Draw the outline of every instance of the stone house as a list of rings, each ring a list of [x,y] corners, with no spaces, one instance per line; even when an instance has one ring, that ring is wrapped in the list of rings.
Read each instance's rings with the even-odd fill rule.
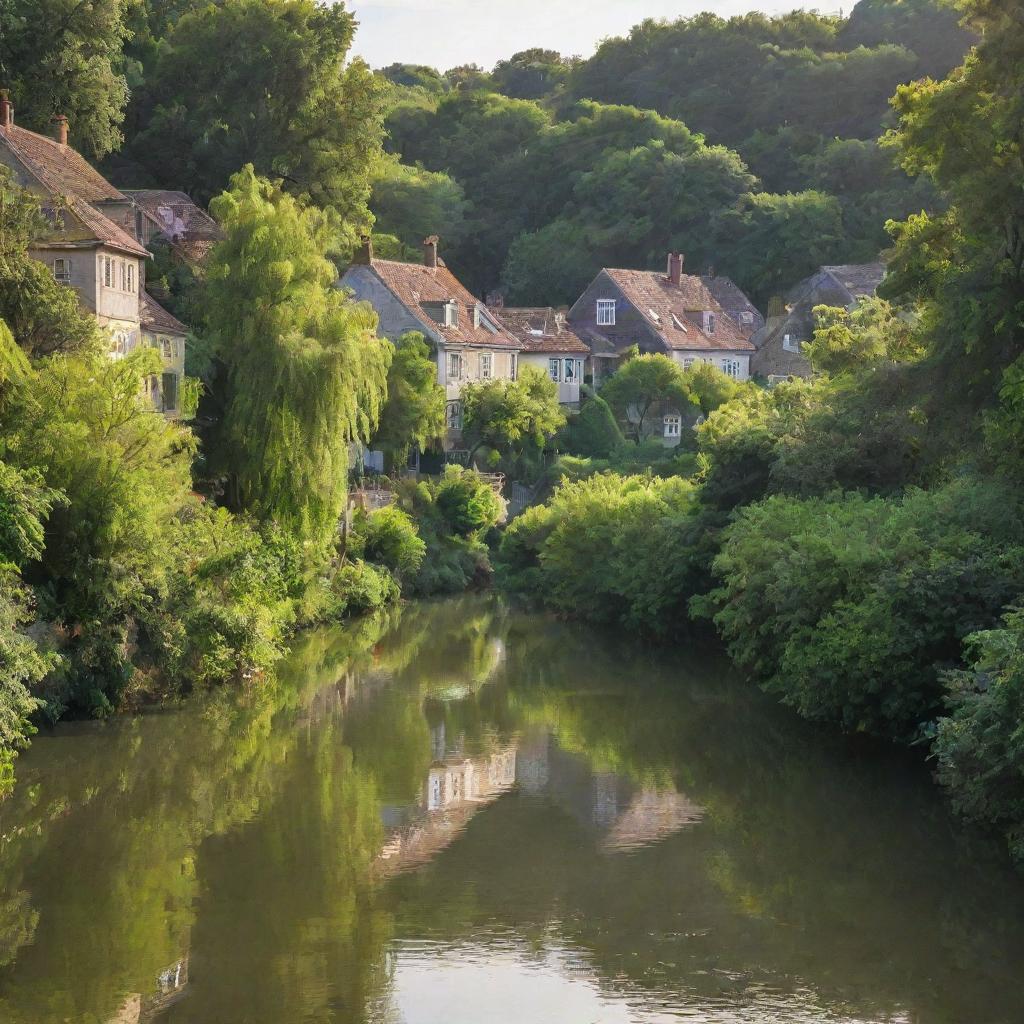
[[[497,379],[516,379],[521,344],[480,300],[471,294],[438,257],[438,238],[432,235],[423,242],[424,260],[422,265],[374,258],[371,241],[366,240],[341,278],[338,285],[374,307],[379,319],[379,333],[393,341],[409,332],[421,332],[436,353],[437,381],[446,391],[448,435],[446,447],[458,447],[462,423],[461,392],[467,383]]]
[[[92,313],[109,338],[110,357],[119,359],[141,344],[154,343],[159,347],[161,335],[176,341],[179,354],[165,360],[166,371],[146,389],[160,409],[178,416],[184,351],[184,327],[145,294],[146,261],[150,254],[136,236],[136,206],[130,197],[116,189],[68,144],[68,119],[57,117],[52,139],[16,126],[14,108],[5,90],[0,92],[0,162],[8,168],[19,185],[36,194],[52,228],[31,243],[28,253],[51,269],[55,279],[75,289],[82,306]],[[174,394],[163,395],[165,386]]]
[[[142,244],[148,246],[155,241],[167,241],[174,255],[195,269],[202,267],[214,245],[225,236],[216,221],[184,192],[161,190],[124,190],[124,194],[130,197],[135,207],[135,234]]]
[[[745,293],[728,277],[710,271],[701,277],[701,281],[720,306],[738,326],[742,334],[749,339],[764,327],[765,318]]]
[[[531,365],[548,374],[557,385],[560,404],[575,405],[580,402],[580,389],[590,356],[590,349],[569,326],[564,313],[549,307],[506,307],[499,299],[488,306],[494,316],[518,341],[522,347],[519,358],[521,366]]]
[[[754,320],[741,326],[722,306],[700,276],[683,274],[683,255],[669,253],[666,272],[603,268],[568,312],[568,324],[590,347],[595,387],[612,372],[624,352],[635,344],[642,354],[664,354],[686,369],[698,362],[708,362],[738,380],[746,380],[750,373],[750,359],[756,349],[749,339]],[[662,411],[663,441],[672,447],[681,441],[684,410],[666,409]],[[736,307],[737,315],[750,303],[743,295],[744,305]]]
[[[147,292],[143,291],[140,298],[140,321],[143,343],[159,351],[163,364],[162,373],[147,383],[147,389],[155,408],[170,418],[179,418],[182,414],[182,382],[185,375],[185,351],[187,328],[163,307]]]
[[[815,326],[813,310],[818,304],[852,309],[861,299],[875,294],[885,275],[885,263],[877,262],[868,264],[823,266],[788,292],[780,312],[770,316],[762,329],[752,338],[757,350],[751,361],[751,372],[767,379],[769,384],[792,377],[810,378],[812,372],[810,362],[802,351],[802,345],[812,339]]]

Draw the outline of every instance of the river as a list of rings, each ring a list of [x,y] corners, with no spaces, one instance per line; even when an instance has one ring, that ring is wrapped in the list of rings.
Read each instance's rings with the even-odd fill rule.
[[[5,1024],[362,1024],[660,1024],[665,1021],[999,1023],[1024,1021],[1024,879],[1010,871],[1000,846],[954,822],[917,759],[801,723],[735,677],[716,654],[659,651],[593,630],[511,610],[492,596],[415,604],[347,627],[302,636],[275,683],[199,696],[174,709],[100,723],[76,723],[39,736],[18,765],[19,784],[0,810],[0,1020]]]

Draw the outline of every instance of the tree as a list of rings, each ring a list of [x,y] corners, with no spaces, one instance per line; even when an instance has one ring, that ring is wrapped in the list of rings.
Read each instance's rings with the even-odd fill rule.
[[[805,345],[805,352],[816,371],[832,374],[861,370],[888,361],[905,361],[920,356],[921,351],[911,320],[899,316],[886,300],[875,297],[863,298],[851,312],[841,307],[816,306],[813,311],[816,325],[812,341]]]
[[[369,173],[380,152],[379,84],[361,60],[345,61],[354,33],[354,18],[342,4],[321,4],[311,0],[227,0],[192,10],[178,19],[158,50],[156,62],[131,105],[132,140],[128,152],[140,166],[164,182],[184,189],[202,204],[226,187],[230,175],[249,162],[259,175],[282,180],[285,191],[321,206],[332,206],[343,219],[339,227],[351,242],[368,227]]]
[[[208,326],[226,368],[229,392],[218,460],[230,477],[233,504],[267,522],[274,522],[309,544],[314,555],[322,556],[331,545],[344,504],[351,442],[368,440],[376,428],[386,392],[390,347],[376,336],[376,317],[369,305],[353,303],[333,285],[337,272],[325,253],[335,232],[333,217],[298,201],[260,177],[250,164],[232,178],[231,190],[216,198],[211,208],[228,235],[211,254],[208,276]]]
[[[422,450],[444,437],[446,402],[444,390],[437,382],[437,368],[429,347],[421,334],[414,332],[403,335],[396,343],[387,376],[387,399],[382,409],[378,428],[371,443],[385,452],[390,472],[405,465],[413,444]]]
[[[578,414],[570,419],[568,426],[568,447],[573,454],[588,458],[607,459],[624,444],[624,439],[611,409],[605,400],[598,394],[589,394],[585,399]]]
[[[566,82],[573,67],[579,63],[578,59],[562,57],[557,51],[540,48],[533,48],[518,52],[496,64],[491,74],[491,80],[496,91],[510,97],[535,100],[549,95]]]
[[[650,434],[648,416],[657,410],[670,408],[681,413],[692,408],[693,402],[684,371],[673,359],[661,354],[639,356],[626,360],[603,386],[601,395],[632,433],[637,445]]]
[[[463,420],[463,437],[470,447],[470,461],[481,447],[488,446],[499,451],[520,452],[529,447],[538,451],[565,424],[565,416],[558,402],[557,387],[547,374],[534,367],[524,366],[516,380],[495,379],[466,385],[462,392]]]
[[[700,409],[702,415],[706,417],[725,404],[735,398],[741,386],[737,381],[709,362],[697,361],[685,372],[686,384],[693,401]]]
[[[5,321],[23,349],[32,356],[43,356],[59,352],[70,352],[99,345],[99,336],[95,318],[81,308],[74,290],[57,282],[47,266],[29,255],[29,243],[52,232],[52,226],[42,215],[38,199],[31,192],[16,185],[8,169],[0,165],[0,320]]]
[[[68,116],[71,141],[98,159],[118,148],[123,140],[121,126],[129,93],[122,69],[121,48],[130,34],[126,24],[129,0],[5,0],[0,5],[0,80],[11,89],[19,124],[44,134],[51,133],[53,116],[61,114]]]

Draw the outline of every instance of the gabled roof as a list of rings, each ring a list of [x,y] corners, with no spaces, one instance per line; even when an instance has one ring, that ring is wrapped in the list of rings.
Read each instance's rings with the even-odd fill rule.
[[[370,269],[414,317],[449,344],[513,349],[520,350],[520,344],[458,280],[439,259],[436,267],[373,258],[369,264]],[[426,306],[430,304],[442,303],[453,300],[459,308],[458,324],[454,327],[447,327],[431,318]],[[474,326],[474,312],[478,308],[485,322],[491,323],[494,331],[483,325]]]
[[[224,233],[216,221],[184,192],[164,190],[125,190],[125,194],[132,198],[148,219],[170,240],[187,239],[211,239],[215,241],[224,238]]]
[[[74,196],[88,203],[112,202],[127,202],[126,197],[115,188],[72,147],[61,145],[52,139],[16,126],[0,127],[0,142],[4,143],[29,174],[37,180],[50,195]]]
[[[140,318],[141,326],[154,332],[184,336],[188,334],[188,328],[168,311],[161,306],[147,291],[143,290],[140,294]]]
[[[42,209],[54,227],[53,236],[33,242],[33,247],[89,246],[102,245],[143,258],[149,257],[148,251],[131,235],[88,203],[74,196],[67,196],[59,203],[43,203]]]
[[[671,350],[704,350],[753,351],[754,347],[741,332],[739,326],[731,319],[698,276],[682,274],[679,285],[673,284],[663,272],[606,268],[602,271],[616,284],[623,295],[637,310]],[[705,333],[700,323],[700,314],[706,311],[717,315],[713,333]]]
[[[761,313],[744,292],[728,276],[716,275],[703,275],[700,280],[723,309],[730,313],[749,313],[758,320],[763,319]],[[741,330],[747,338],[753,331],[755,324],[750,324],[751,328],[748,332],[743,330],[743,325],[739,324]]]
[[[567,324],[563,315],[551,307],[504,307],[488,307],[496,318],[520,343],[524,352],[545,354],[566,353],[588,354],[590,349]]]
[[[820,270],[828,275],[850,294],[851,300],[873,295],[884,278],[886,270],[886,264],[879,262],[865,264],[824,266]]]

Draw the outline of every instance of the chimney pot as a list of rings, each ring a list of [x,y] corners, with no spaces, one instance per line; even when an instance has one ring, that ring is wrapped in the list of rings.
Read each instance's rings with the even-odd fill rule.
[[[681,284],[682,271],[683,271],[684,258],[682,254],[677,252],[671,252],[668,254],[667,269],[667,276],[670,283],[677,286]]]
[[[8,128],[14,126],[14,107],[9,97],[9,90],[5,89],[0,89],[0,128]]]
[[[54,133],[55,142],[65,147],[68,143],[68,118],[62,114],[55,116],[54,121],[55,126]]]
[[[352,263],[356,265],[370,265],[373,259],[373,249],[372,238],[369,234],[362,237],[353,254]]]
[[[438,250],[438,243],[439,239],[437,235],[431,235],[423,240],[424,261],[424,265],[429,268],[436,268],[437,264]]]

